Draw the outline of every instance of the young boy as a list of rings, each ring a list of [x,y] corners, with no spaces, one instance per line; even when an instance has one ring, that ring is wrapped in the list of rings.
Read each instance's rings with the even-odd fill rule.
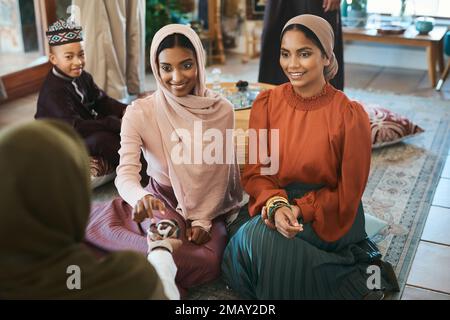
[[[63,120],[72,125],[85,141],[91,156],[101,157],[115,168],[119,162],[120,135],[121,119],[127,106],[110,97],[96,86],[91,75],[83,69],[85,64],[84,49],[82,34],[82,28],[58,19],[49,29],[47,35],[50,48],[49,60],[53,65],[40,91],[35,118],[51,118]]]

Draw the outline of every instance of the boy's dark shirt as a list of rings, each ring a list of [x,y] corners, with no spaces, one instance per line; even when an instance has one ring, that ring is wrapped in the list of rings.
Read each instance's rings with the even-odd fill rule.
[[[101,131],[106,131],[116,133],[120,133],[121,119],[123,115],[126,105],[110,97],[96,86],[91,75],[85,71],[77,78],[71,78],[66,75],[55,66],[50,71],[41,89],[38,100],[35,118],[48,118],[59,119],[65,121],[75,128],[82,137],[87,137],[92,134]]]

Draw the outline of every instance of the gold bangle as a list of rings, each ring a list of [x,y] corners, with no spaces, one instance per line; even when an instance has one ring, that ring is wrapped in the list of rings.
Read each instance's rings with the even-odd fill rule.
[[[289,201],[285,198],[280,196],[274,196],[270,198],[266,201],[266,206],[271,204],[272,203],[277,200],[280,201],[287,202]]]
[[[272,206],[276,203],[281,203],[279,202],[283,203],[288,204],[290,203],[285,199],[281,197],[273,197],[275,198],[271,198],[269,202],[267,204],[267,208],[273,207]]]
[[[266,207],[270,207],[275,201],[284,202],[284,203],[289,204],[289,202],[286,198],[279,196],[275,196],[270,198],[266,201]]]

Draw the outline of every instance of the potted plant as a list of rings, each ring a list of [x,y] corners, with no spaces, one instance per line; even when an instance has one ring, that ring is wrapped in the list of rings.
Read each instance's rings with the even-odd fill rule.
[[[145,24],[146,32],[145,36],[146,58],[146,70],[150,69],[149,53],[152,40],[157,31],[164,26],[171,23],[177,23],[186,24],[190,22],[190,21],[186,13],[192,11],[194,7],[194,0],[188,0],[181,1],[177,0],[146,0],[146,26]]]

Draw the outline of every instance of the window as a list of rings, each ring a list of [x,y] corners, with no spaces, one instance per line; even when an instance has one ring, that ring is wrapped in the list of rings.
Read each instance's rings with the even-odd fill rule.
[[[4,0],[0,2],[0,58],[2,62],[0,66],[0,76],[16,71],[22,67],[32,63],[44,53],[39,48],[35,8],[33,0],[24,0],[18,1],[8,0]]]
[[[55,0],[0,0],[0,88],[0,104],[38,91],[50,68],[47,56],[45,54],[45,36],[44,29],[47,27],[48,23],[56,20]]]
[[[405,13],[406,15],[423,16],[430,16],[446,18],[450,18],[450,0],[406,0],[406,8]],[[401,0],[368,0],[367,9],[369,13],[387,14],[394,15],[399,15],[401,8]]]

